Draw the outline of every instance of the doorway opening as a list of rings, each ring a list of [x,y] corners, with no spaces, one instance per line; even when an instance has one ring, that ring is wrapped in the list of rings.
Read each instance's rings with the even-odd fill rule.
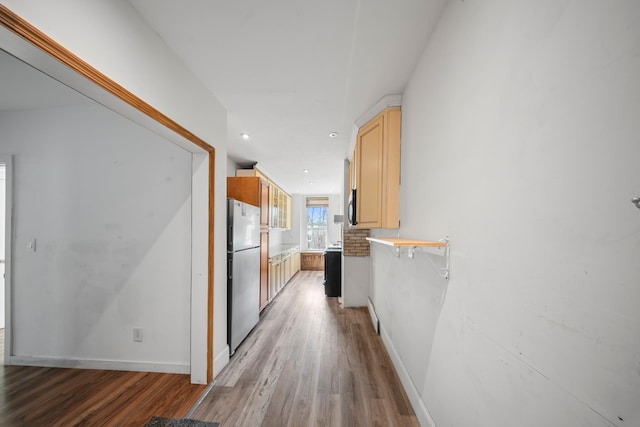
[[[0,5],[0,45],[3,50],[22,61],[33,64],[47,75],[122,115],[194,154],[194,165],[192,185],[197,188],[192,195],[192,204],[198,205],[200,213],[194,217],[192,228],[193,248],[192,271],[190,319],[191,335],[190,361],[191,381],[195,383],[207,383],[213,379],[214,371],[213,361],[214,357],[213,335],[214,329],[214,223],[216,171],[215,166],[215,148],[78,57],[34,26],[6,7]],[[5,304],[5,362],[13,363],[12,309],[11,304]],[[12,275],[11,251],[7,249],[5,269],[5,301],[11,301]],[[7,170],[7,204],[11,205],[11,166]],[[6,235],[11,236],[11,219],[5,222]],[[5,248],[12,242],[8,237]]]

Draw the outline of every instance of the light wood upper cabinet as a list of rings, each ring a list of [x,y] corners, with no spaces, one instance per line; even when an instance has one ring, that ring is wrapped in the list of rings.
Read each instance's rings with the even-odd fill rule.
[[[270,224],[270,228],[277,229],[290,229],[291,225],[290,219],[291,217],[291,197],[277,186],[272,184],[270,188],[270,209],[271,213]]]
[[[262,197],[268,201],[267,205],[259,205],[267,210],[268,218],[266,224],[269,228],[276,229],[291,229],[291,196],[284,191],[259,170],[255,169],[237,169],[235,179],[247,177],[260,178],[268,185],[268,194],[262,193]],[[261,224],[262,222],[262,212],[261,214]]]
[[[401,118],[400,107],[389,107],[360,128],[357,137],[351,172],[354,178],[353,186],[356,190],[357,203],[356,212],[357,228],[399,228],[399,196],[400,174],[400,126]]]

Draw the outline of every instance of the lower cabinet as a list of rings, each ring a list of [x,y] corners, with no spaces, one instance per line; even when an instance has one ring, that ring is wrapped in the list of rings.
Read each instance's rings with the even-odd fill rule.
[[[303,252],[301,256],[301,270],[313,270],[320,271],[324,270],[324,257],[323,252]]]
[[[279,277],[280,268],[281,260],[281,255],[277,255],[269,258],[268,262],[269,276],[269,293],[268,298],[270,302],[274,298],[278,291]]]
[[[269,301],[271,301],[277,294],[290,280],[300,269],[300,253],[298,248],[292,248],[277,255],[270,257],[268,261],[269,279]]]

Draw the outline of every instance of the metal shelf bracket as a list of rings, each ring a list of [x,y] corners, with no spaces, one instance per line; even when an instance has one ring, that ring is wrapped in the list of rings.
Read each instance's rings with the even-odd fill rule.
[[[424,250],[424,247],[413,246],[408,248],[408,257],[413,258],[416,250],[425,253],[426,257],[434,268],[435,268],[439,275],[446,280],[449,280],[450,276],[450,242],[448,236],[445,238],[438,241],[444,244],[440,247],[437,247],[437,250],[444,250],[445,266],[443,267],[437,266]]]
[[[411,260],[414,258],[416,251],[424,252],[427,258],[438,272],[440,276],[446,280],[448,280],[450,276],[450,241],[448,235],[446,238],[438,240],[437,242],[431,241],[424,241],[411,239],[395,238],[375,238],[367,237],[366,239],[371,242],[381,244],[390,247],[396,257],[400,258],[402,253],[401,249],[406,248],[408,256]],[[445,268],[437,266],[424,250],[427,247],[440,250],[444,249]]]

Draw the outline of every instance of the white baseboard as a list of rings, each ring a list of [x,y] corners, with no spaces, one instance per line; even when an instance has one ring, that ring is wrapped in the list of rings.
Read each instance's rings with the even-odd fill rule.
[[[226,345],[222,352],[221,352],[214,358],[213,365],[213,377],[214,379],[229,362],[230,356],[229,351],[229,347],[230,346]]]
[[[381,337],[389,354],[403,386],[420,424],[423,427],[436,427],[436,425],[405,367],[390,338],[383,325],[379,323]]]
[[[71,359],[31,356],[11,356],[10,361],[10,365],[61,368],[94,369],[99,370],[120,370],[125,371],[148,372],[190,374],[190,365],[186,364],[157,363],[153,362],[139,362],[108,360],[86,359]]]
[[[380,334],[380,323],[375,311],[375,308],[370,298],[369,297],[367,307],[375,330],[377,334]]]

